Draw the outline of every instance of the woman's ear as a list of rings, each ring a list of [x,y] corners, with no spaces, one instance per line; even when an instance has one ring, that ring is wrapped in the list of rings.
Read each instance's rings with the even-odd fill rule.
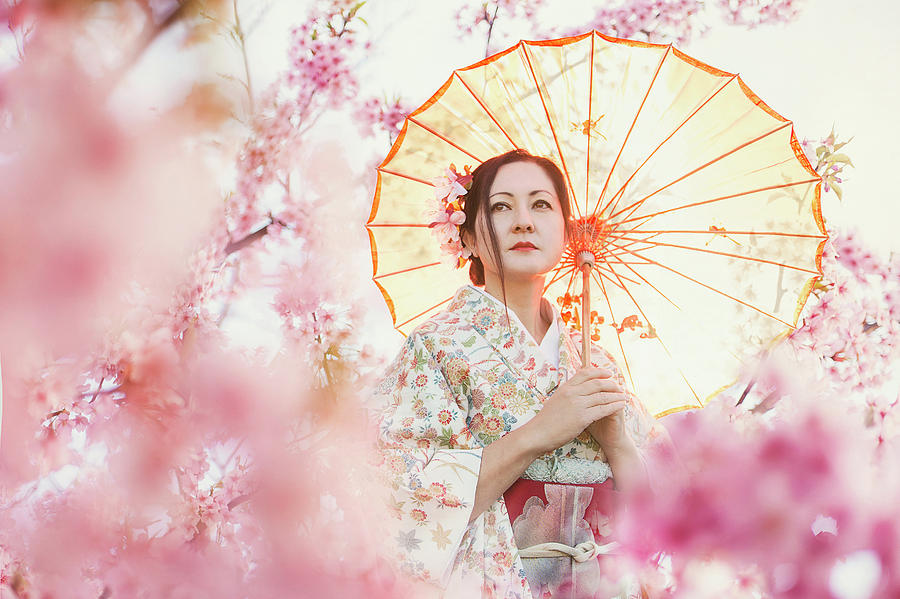
[[[460,233],[461,242],[465,248],[469,249],[473,257],[478,258],[473,236],[468,230],[461,230]]]

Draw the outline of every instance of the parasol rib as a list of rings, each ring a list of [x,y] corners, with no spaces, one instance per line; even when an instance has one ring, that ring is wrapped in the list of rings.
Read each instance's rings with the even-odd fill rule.
[[[545,99],[541,90],[541,85],[538,81],[531,60],[527,46],[520,42],[520,46],[529,70],[544,111],[560,160],[566,179],[569,191],[572,196],[571,200],[577,205],[569,171],[559,141],[556,130],[553,124]]]
[[[633,268],[629,265],[634,264],[639,264],[646,265],[648,262],[628,262],[624,261],[616,254],[609,254],[613,257],[621,264],[627,268],[674,307],[679,310],[682,308],[667,296],[648,280]]]
[[[401,270],[374,276],[373,279],[377,280],[388,277],[417,270],[430,267],[442,264],[439,260],[438,262],[429,263],[429,264],[420,265]]]
[[[649,245],[656,246],[669,247],[723,256],[727,257],[769,264],[811,274],[817,275],[822,273],[802,267],[751,256],[747,256],[714,250],[707,248],[700,248],[656,241],[634,239],[623,236],[616,238],[626,241],[632,241],[638,243],[645,243]]]
[[[483,162],[483,160],[457,144],[438,132],[424,124],[412,116],[406,118],[411,122],[462,152],[464,153],[479,163]]]
[[[627,356],[625,353],[620,333],[617,326],[615,329],[620,350],[631,384],[633,390],[635,387],[634,382]],[[616,320],[609,297],[602,279],[598,277],[597,281],[600,285],[603,296],[607,303],[611,319],[614,323]]]
[[[633,207],[639,206],[648,199],[653,196],[692,175],[739,151],[744,148],[757,142],[792,125],[791,121],[787,121],[779,126],[764,133],[751,140],[739,145],[676,179],[634,203],[609,216],[610,220]]]
[[[423,311],[413,316],[402,323],[395,326],[397,329],[422,316],[446,303],[450,302],[452,300],[452,296],[446,299]]]
[[[699,406],[702,407],[702,402],[699,395],[693,387],[685,374],[674,358],[659,334],[658,330],[656,330],[654,337],[660,344],[662,346],[663,350],[669,357],[684,381],[697,401]],[[623,288],[626,294],[628,295],[635,307],[644,319],[644,320],[650,327],[650,320],[631,293],[623,284]]]
[[[588,126],[592,121],[592,108],[593,86],[593,80],[595,49],[595,45],[596,33],[591,33],[591,55],[589,76],[588,97]],[[587,137],[586,166],[585,189],[585,211],[588,207],[590,182],[590,159],[591,153],[590,149],[591,141],[591,132],[589,129]],[[583,216],[576,201],[576,207],[580,217]]]
[[[566,269],[577,269],[576,260],[575,256],[570,254],[570,255],[564,258],[559,268]],[[603,257],[607,253],[603,253],[597,256],[598,261],[593,268],[604,268],[611,273],[615,274],[610,264],[604,261]],[[638,286],[639,282],[631,279],[629,280]]]
[[[435,187],[435,184],[429,181],[409,175],[379,167],[377,170],[382,173],[388,174],[396,176],[417,182],[421,183],[430,187]]]
[[[646,242],[643,240],[632,240],[622,245],[615,244],[610,241],[607,241],[607,247],[611,246],[620,250],[619,254],[627,253],[631,253],[633,252],[627,248]],[[608,240],[617,239],[621,239],[622,236],[632,231],[622,232],[618,235],[612,234],[608,237]],[[614,252],[604,247],[603,253],[600,257],[602,258],[605,254],[614,255],[619,255]],[[652,235],[645,239],[651,239],[657,235]],[[649,248],[640,248],[644,250]]]
[[[604,272],[608,272],[618,277],[623,277],[627,279],[636,285],[639,285],[639,282],[632,279],[629,279],[623,275],[616,273],[608,261],[602,260],[602,256],[598,258],[598,262],[592,267],[599,271]]]
[[[646,220],[652,217],[683,209],[689,208],[748,195],[761,192],[801,185],[816,183],[821,179],[816,178],[758,188],[718,197],[713,199],[696,202],[652,213],[645,214],[635,217],[630,216],[616,223],[621,224],[641,220]]]
[[[707,230],[657,230],[635,229],[632,231],[643,233],[653,233],[660,234],[671,233],[704,234],[735,235],[739,234],[746,235],[785,236],[788,237],[808,238],[821,239],[827,239],[827,235],[820,235],[769,231],[747,231],[717,230],[713,231]]]
[[[551,286],[558,281],[565,277],[567,273],[566,269],[560,267],[556,269],[555,275],[550,282],[544,285],[544,292]]]
[[[572,270],[568,271],[570,275],[569,282],[568,282],[565,295],[569,295],[571,293],[571,289],[574,282],[576,272],[575,270]]]
[[[626,280],[635,285],[640,285],[640,282],[629,277],[623,274],[618,272],[613,268],[611,264],[607,262],[605,266],[605,270],[616,276],[617,278],[621,278]]]
[[[625,147],[644,106],[646,101],[666,58],[672,49],[671,45],[669,45],[661,58],[659,63],[635,115],[614,161],[608,173],[602,189],[599,195],[593,211],[594,214],[599,214],[598,210],[610,180]]]
[[[459,74],[456,70],[453,74],[454,74],[485,112],[487,115],[501,131],[513,147],[519,149],[520,145],[513,141],[511,137],[499,122],[492,112],[484,103],[481,99]]]
[[[747,171],[747,174],[755,174],[771,168],[780,166],[789,163],[796,161],[796,155],[777,162],[751,170]]]
[[[612,197],[611,200],[616,200],[624,194],[624,190],[641,169],[653,156],[666,143],[686,124],[703,108],[711,101],[726,87],[738,77],[734,75],[720,86],[699,106],[689,115],[663,140],[660,143],[634,171]]]
[[[762,314],[795,330],[796,326],[791,324],[748,303],[691,277],[672,268],[644,256],[640,256],[652,264],[674,273],[690,281],[736,302]]]
[[[367,223],[366,227],[406,227],[423,228],[427,228],[431,226],[431,225],[424,223]]]
[[[606,273],[595,267],[591,269],[592,274],[599,276],[601,276],[606,279],[612,284],[620,288],[620,284],[615,281]]]

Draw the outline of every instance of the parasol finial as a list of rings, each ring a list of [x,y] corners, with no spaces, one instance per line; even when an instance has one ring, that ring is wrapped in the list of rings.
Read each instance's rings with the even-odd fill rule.
[[[608,236],[613,226],[605,219],[596,215],[592,215],[574,220],[572,228],[572,238],[570,242],[570,249],[574,255],[576,267],[582,269],[583,265],[589,263],[592,269],[604,254]]]
[[[590,303],[590,274],[603,254],[607,236],[611,228],[607,220],[595,215],[577,219],[573,222],[572,235],[569,248],[574,256],[575,265],[582,273],[582,357],[583,367],[587,367],[591,364]]]

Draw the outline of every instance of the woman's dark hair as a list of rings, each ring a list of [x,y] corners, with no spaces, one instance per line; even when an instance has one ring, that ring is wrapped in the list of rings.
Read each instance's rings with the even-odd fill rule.
[[[460,228],[461,233],[467,233],[468,238],[472,239],[477,236],[476,224],[479,213],[489,207],[490,190],[499,169],[505,165],[517,162],[530,162],[542,168],[552,182],[560,205],[566,228],[567,239],[571,213],[568,193],[564,175],[554,162],[546,158],[533,155],[522,149],[516,149],[486,160],[473,171],[472,183],[464,202],[465,221]],[[497,237],[493,222],[489,214],[485,220],[489,237],[489,246],[491,254],[497,266],[505,301],[505,290],[503,266]],[[479,286],[485,284],[483,263],[480,258],[472,256],[470,260],[469,275],[472,283]]]

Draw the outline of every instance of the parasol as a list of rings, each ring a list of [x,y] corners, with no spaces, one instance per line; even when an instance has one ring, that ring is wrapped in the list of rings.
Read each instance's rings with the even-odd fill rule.
[[[568,326],[583,328],[623,366],[635,392],[656,416],[700,406],[733,382],[744,361],[792,330],[821,269],[821,255],[827,238],[820,210],[820,178],[803,154],[790,122],[767,105],[736,75],[713,68],[670,46],[612,38],[594,32],[562,39],[520,43],[471,66],[456,70],[430,99],[410,114],[378,173],[377,187],[367,227],[371,245],[374,279],[386,301],[397,329],[405,334],[448,303],[459,286],[468,282],[467,271],[444,263],[423,211],[434,195],[435,179],[451,165],[475,167],[488,158],[518,147],[553,160],[565,173],[577,234],[546,281],[545,296],[557,302]]]

